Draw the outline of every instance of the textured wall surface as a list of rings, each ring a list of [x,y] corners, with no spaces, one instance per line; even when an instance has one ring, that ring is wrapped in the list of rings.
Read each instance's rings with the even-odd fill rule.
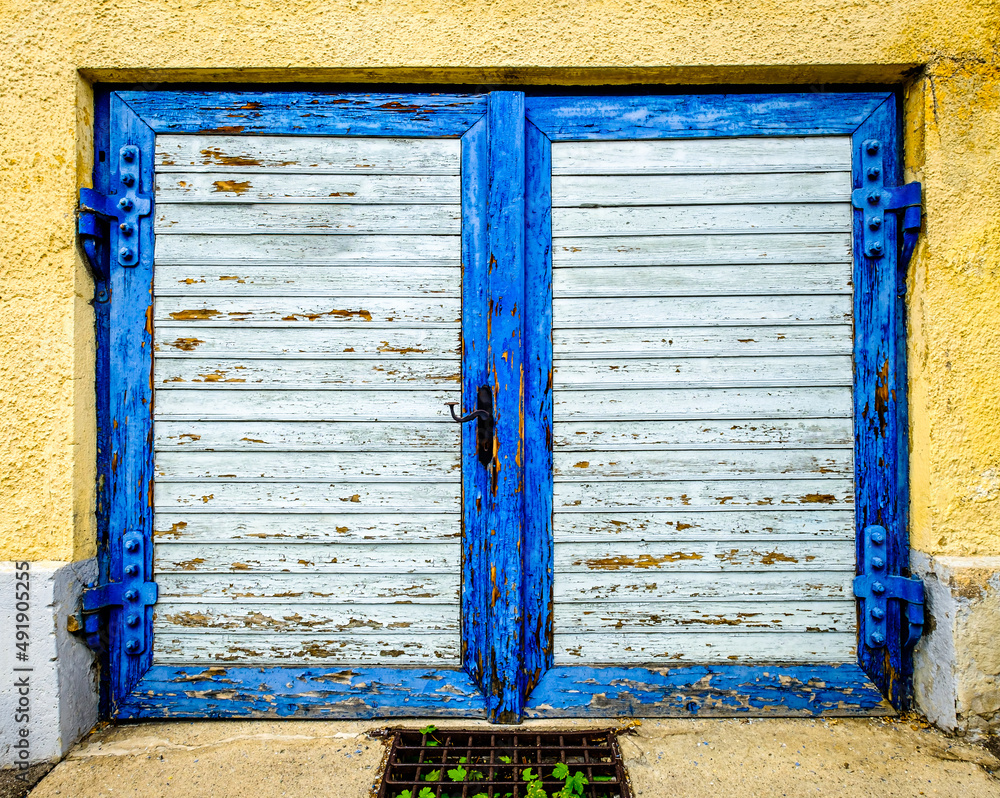
[[[916,547],[939,555],[1000,554],[1000,429],[993,412],[1000,383],[1000,197],[1000,79],[997,75],[1000,7],[994,0],[896,0],[880,3],[825,0],[660,3],[644,0],[366,2],[353,0],[272,4],[249,0],[137,0],[130,5],[64,0],[6,0],[0,7],[0,210],[6,223],[0,231],[0,337],[0,559],[78,559],[92,554],[94,475],[92,284],[75,248],[73,218],[76,188],[90,182],[91,81],[124,80],[150,85],[178,81],[459,82],[478,87],[516,83],[798,83],[818,92],[831,84],[888,81],[907,86],[907,159],[911,177],[924,180],[928,218],[911,281],[912,538]]]

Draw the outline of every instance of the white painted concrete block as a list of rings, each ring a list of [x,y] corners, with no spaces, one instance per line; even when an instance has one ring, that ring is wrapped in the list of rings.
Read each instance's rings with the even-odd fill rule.
[[[76,609],[83,585],[97,578],[96,559],[73,563],[58,562],[0,563],[0,731],[0,767],[49,761],[59,758],[96,723],[98,712],[98,690],[96,658],[82,641],[67,631],[67,619]],[[18,640],[19,631],[27,634]]]
[[[933,723],[945,730],[977,736],[1000,731],[1000,557],[933,557],[914,551],[911,555],[911,569],[925,581],[928,623],[924,635],[914,651],[914,688],[917,705]]]

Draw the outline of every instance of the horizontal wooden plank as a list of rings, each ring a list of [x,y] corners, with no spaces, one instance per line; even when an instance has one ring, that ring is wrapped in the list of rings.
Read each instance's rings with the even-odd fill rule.
[[[457,328],[461,317],[460,299],[429,297],[407,299],[399,297],[356,296],[270,297],[203,297],[160,297],[154,301],[154,321],[177,321],[186,324],[202,322],[243,324],[260,323],[292,323],[303,326],[323,327],[344,324],[370,324],[374,326],[395,323],[402,327],[415,323],[436,325]]]
[[[413,205],[418,204],[455,205],[461,202],[461,179],[456,176],[280,174],[243,171],[208,174],[193,172],[157,173],[155,183],[155,198],[157,207],[170,203],[303,203],[341,205]]]
[[[855,634],[851,632],[802,633],[788,632],[749,632],[728,630],[724,633],[699,631],[658,633],[555,633],[553,637],[553,652],[555,665],[580,664],[605,664],[677,662],[713,663],[718,662],[843,662],[852,659],[855,653]]]
[[[684,510],[669,513],[616,511],[587,513],[556,513],[553,519],[553,536],[556,543],[571,542],[595,542],[605,544],[610,542],[637,540],[645,541],[680,542],[713,540],[726,544],[748,539],[766,542],[778,539],[793,540],[815,538],[854,541],[854,512],[849,509],[836,510],[822,509],[788,512],[755,507],[735,510],[712,511]]]
[[[624,179],[620,176],[553,176],[552,181],[552,207],[674,206],[740,204],[815,203],[848,202],[852,188],[850,169],[838,172],[763,174],[700,174],[696,176],[680,175],[632,175]]]
[[[157,392],[154,414],[158,424],[161,419],[210,421],[219,420],[262,421],[271,423],[297,420],[340,422],[362,421],[367,422],[386,421],[420,423],[452,423],[445,402],[461,400],[459,388],[426,390],[346,390],[327,391],[305,390],[259,390],[250,385],[250,390],[237,390],[238,386],[227,384],[204,385],[197,389],[180,384],[168,388],[161,387]]]
[[[393,321],[386,327],[304,327],[274,329],[234,325],[218,327],[195,322],[184,326],[164,326],[160,323],[154,327],[154,344],[157,357],[174,356],[227,356],[242,355],[291,356],[310,355],[318,357],[364,357],[389,355],[402,357],[454,359],[460,357],[461,339],[459,328],[416,328],[399,326]]]
[[[205,167],[209,169],[257,169],[280,172],[301,171],[342,174],[369,173],[460,174],[461,143],[458,139],[306,136],[186,135],[164,134],[156,137],[155,162],[157,172],[180,171],[188,167]]]
[[[792,570],[724,571],[682,571],[649,569],[624,580],[622,572],[591,570],[584,579],[567,574],[555,573],[553,585],[553,598],[556,605],[571,602],[633,602],[644,606],[650,602],[688,599],[697,601],[738,599],[747,603],[763,600],[800,600],[853,599],[854,568],[846,566],[840,569],[797,571]]]
[[[746,449],[742,450],[697,450],[677,451],[637,450],[622,452],[594,452],[584,453],[556,451],[554,455],[554,478],[556,482],[598,480],[639,480],[744,479],[843,478],[853,476],[853,451],[845,449],[813,449],[761,450]],[[420,462],[436,462],[428,457]]]
[[[725,234],[734,235],[753,233],[828,233],[851,232],[852,208],[849,202],[834,203],[694,205],[658,205],[623,207],[557,207],[552,209],[552,233],[554,237],[576,236],[585,237],[629,235],[636,236]]]
[[[688,139],[575,141],[558,141],[553,143],[551,153],[553,174],[618,174],[622,175],[682,173],[686,174],[709,173],[788,171],[826,171],[847,170],[851,168],[851,136],[774,136],[768,137],[697,138]]]
[[[796,448],[825,447],[852,447],[853,435],[852,420],[848,417],[837,418],[767,419],[734,422],[708,419],[667,421],[593,421],[589,422],[561,421],[553,425],[553,446],[556,451],[588,452],[601,451],[660,450],[702,448],[710,450],[755,447]]]
[[[381,205],[253,204],[215,204],[206,203],[165,203],[156,207],[154,231],[157,237],[175,235],[223,235],[260,233],[294,235],[401,235],[458,235],[461,231],[461,207],[457,205]]]
[[[792,386],[797,384],[850,385],[853,380],[853,363],[850,355],[800,357],[790,356],[749,358],[743,357],[671,358],[614,360],[605,358],[588,360],[554,358],[553,383],[554,396],[558,397],[563,389],[584,385],[600,386],[608,390],[619,388],[669,386],[673,384],[703,385],[724,384],[728,385],[763,384],[778,386]],[[431,377],[421,378],[414,374],[414,379],[431,382]]]
[[[360,667],[353,665],[340,668],[269,665],[248,668],[206,664],[198,666],[153,666],[147,671],[131,693],[117,704],[118,717],[122,719],[181,718],[276,718],[345,719],[401,717],[408,718],[417,713],[425,717],[486,718],[483,694],[465,670],[458,666],[439,668],[432,664],[424,667]]]
[[[829,294],[850,294],[852,289],[850,261],[846,260],[839,263],[815,264],[809,266],[778,264],[755,264],[744,266],[629,266],[616,265],[587,268],[572,268],[556,269],[553,274],[553,297],[559,298],[742,296],[774,296],[777,303],[784,295]]]
[[[456,94],[442,93],[415,95],[393,93],[306,91],[157,91],[140,90],[115,92],[157,134],[174,133],[236,135],[285,135],[290,131],[302,136],[385,136],[392,133],[397,137],[458,137],[478,121],[486,111],[486,96],[482,94]]]
[[[388,602],[393,603],[434,604],[446,601],[450,603],[458,601],[460,593],[460,572],[457,568],[454,572],[437,574],[419,573],[408,574],[400,572],[387,574],[358,572],[345,574],[321,573],[250,573],[210,574],[194,572],[157,573],[156,579],[161,599],[195,600],[203,604],[223,602],[243,605],[264,602],[284,602],[300,600],[335,604]]]
[[[211,630],[273,634],[310,632],[319,635],[330,633],[369,632],[424,634],[431,632],[458,632],[460,609],[459,605],[355,604],[348,605],[293,603],[256,604],[248,606],[233,604],[202,604],[197,602],[179,603],[159,601],[155,607],[154,622],[154,636]]]
[[[639,482],[635,481],[569,482],[555,482],[553,494],[554,512],[597,510],[616,510],[620,508],[663,508],[803,506],[841,509],[853,507],[853,481],[848,479],[833,478],[829,479],[754,479],[715,481],[691,481]]]
[[[461,240],[459,235],[325,235],[300,236],[276,234],[220,235],[206,236],[181,234],[157,239],[155,259],[157,268],[160,264],[231,264],[239,266],[252,263],[277,265],[306,266],[365,265],[369,267],[411,265],[459,266],[461,262]]]
[[[553,328],[645,328],[705,327],[758,325],[769,326],[800,323],[809,325],[824,324],[842,325],[850,323],[852,311],[851,297],[844,295],[803,295],[791,301],[783,297],[760,296],[730,297],[690,297],[612,298],[599,302],[589,299],[553,298]]]
[[[354,632],[336,635],[307,633],[296,635],[287,633],[274,635],[172,633],[162,633],[156,637],[153,659],[154,664],[174,664],[181,665],[205,662],[271,665],[312,664],[336,665],[343,664],[379,664],[412,665],[431,663],[438,665],[459,664],[460,640],[458,634],[445,633],[418,635],[402,632],[365,635]]]
[[[677,389],[589,390],[573,391],[564,389],[553,395],[553,411],[556,424],[563,421],[586,422],[612,420],[632,420],[639,421],[701,419],[768,419],[835,418],[850,417],[852,410],[850,387],[748,388],[681,388]]]
[[[158,421],[154,426],[156,450],[162,452],[174,450],[258,452],[275,451],[378,451],[450,450],[460,445],[461,429],[457,424],[434,423],[345,422],[209,421]]]
[[[830,601],[710,601],[696,600],[649,603],[638,606],[634,603],[580,603],[558,604],[554,605],[554,627],[558,634],[607,632],[628,633],[664,633],[676,630],[716,632],[723,638],[733,631],[833,632],[838,631],[853,632],[856,614],[855,602],[850,600]]]
[[[437,543],[384,545],[375,543],[362,545],[348,544],[317,544],[289,543],[279,546],[261,545],[253,543],[202,544],[198,543],[174,543],[159,541],[154,546],[155,567],[158,573],[195,572],[200,574],[289,573],[318,575],[343,573],[422,574],[459,572],[462,547],[457,543]]]
[[[688,572],[768,571],[817,572],[840,569],[853,569],[855,564],[854,541],[811,538],[794,540],[754,541],[710,540],[683,542],[620,542],[612,539],[598,543],[556,543],[554,549],[555,579],[572,578],[569,573],[616,572],[622,583],[636,582],[641,584],[647,575],[671,572],[682,582]]]
[[[527,96],[525,102],[527,119],[554,141],[575,140],[707,138],[749,136],[849,135],[890,96],[887,92],[812,92],[759,93],[596,95]]]
[[[561,237],[552,239],[552,268],[611,266],[660,266],[706,264],[737,264],[751,266],[758,264],[814,264],[840,262],[849,264],[851,257],[851,238],[849,233],[824,233],[771,234],[676,236],[639,236],[617,235],[602,237]],[[380,250],[359,241],[358,246],[349,248],[342,254],[333,247],[308,247],[303,254],[306,260],[338,257],[383,259]],[[275,246],[275,253],[257,254],[260,259],[280,257]],[[305,242],[321,241],[325,244],[328,240],[310,236]],[[329,237],[337,241],[346,239]]]
[[[347,514],[332,512],[324,514],[297,514],[285,516],[270,514],[225,513],[221,514],[192,514],[157,511],[154,517],[153,539],[158,542],[203,543],[250,543],[264,545],[300,542],[333,544],[455,542],[461,538],[461,518],[456,515],[425,515]]]
[[[209,384],[216,383],[303,388],[314,386],[387,386],[411,383],[425,385],[458,385],[461,380],[461,363],[457,360],[429,360],[384,355],[367,359],[312,359],[308,357],[276,359],[156,358],[154,365],[154,383],[159,386],[181,383]]]
[[[259,452],[251,456],[242,451],[221,453],[180,450],[158,453],[155,459],[156,478],[157,482],[232,478],[242,480],[311,480],[344,481],[389,480],[421,477],[448,480],[461,472],[460,448],[456,445],[452,451],[366,452]]]
[[[774,355],[853,354],[853,332],[850,324],[819,326],[743,326],[636,328],[584,328],[556,329],[553,334],[553,356],[560,359],[601,357],[623,359],[640,356],[664,356],[702,357],[723,355],[754,357]]]
[[[182,507],[188,512],[274,512],[301,511],[427,513],[458,512],[460,503],[460,482],[458,473],[451,477],[418,482],[378,483],[374,484],[362,482],[314,483],[260,482],[254,483],[194,482],[187,483],[171,482],[157,483],[154,488],[154,502],[158,509],[176,513]]]
[[[895,711],[860,667],[853,663],[738,665],[729,663],[714,665],[658,665],[654,668],[565,666],[549,669],[532,692],[525,708],[525,718],[584,717],[737,717],[746,718],[748,714],[770,717],[828,717],[894,715]]]
[[[434,266],[406,265],[405,261],[399,264],[375,269],[366,265],[314,267],[245,265],[237,266],[191,264],[158,266],[154,280],[154,294],[158,297],[176,296],[197,297],[219,296],[232,298],[274,296],[389,296],[416,297],[427,294],[443,297],[459,297],[461,293],[461,269],[457,266]]]

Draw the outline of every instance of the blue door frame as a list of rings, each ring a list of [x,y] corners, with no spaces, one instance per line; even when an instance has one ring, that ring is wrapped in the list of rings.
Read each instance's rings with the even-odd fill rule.
[[[872,137],[884,142],[886,180],[899,179],[897,98],[890,92],[547,97],[506,90],[485,95],[347,94],[305,92],[102,91],[97,100],[95,188],[108,196],[120,193],[119,154],[124,146],[138,150],[139,192],[152,197],[154,140],[157,133],[459,137],[462,142],[463,242],[463,395],[465,408],[474,407],[477,387],[490,384],[494,392],[496,456],[489,470],[478,464],[474,429],[463,431],[463,668],[152,666],[152,644],[137,653],[126,652],[126,612],[110,610],[104,709],[116,718],[293,716],[330,718],[452,716],[516,722],[525,717],[636,715],[869,715],[907,704],[908,653],[901,644],[899,613],[891,604],[886,648],[868,648],[865,616],[859,616],[859,662],[836,665],[683,665],[659,668],[553,667],[551,601],[552,554],[550,145],[551,141],[765,135],[852,135],[854,144],[854,187],[865,186],[859,150]],[[96,295],[99,452],[98,523],[102,582],[122,581],[125,539],[137,535],[144,541],[144,579],[152,580],[152,319],[153,215],[140,219],[137,234],[127,242],[113,226]],[[861,211],[854,212],[856,528],[877,524],[888,530],[888,565],[900,574],[907,566],[904,317],[895,246],[879,259],[864,256]],[[137,248],[136,266],[122,266],[114,256],[126,244]],[[146,640],[152,641],[152,607],[142,619]],[[895,218],[886,213],[886,241],[895,241]]]

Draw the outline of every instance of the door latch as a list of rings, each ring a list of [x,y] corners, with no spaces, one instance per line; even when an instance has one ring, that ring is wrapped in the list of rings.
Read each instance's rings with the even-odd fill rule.
[[[477,419],[477,453],[479,461],[485,466],[489,466],[492,461],[494,452],[493,448],[494,428],[492,392],[488,386],[480,386],[477,391],[477,405],[475,410],[464,416],[459,416],[454,408],[461,403],[455,402],[444,403],[449,407],[453,420],[457,423],[466,423]]]

